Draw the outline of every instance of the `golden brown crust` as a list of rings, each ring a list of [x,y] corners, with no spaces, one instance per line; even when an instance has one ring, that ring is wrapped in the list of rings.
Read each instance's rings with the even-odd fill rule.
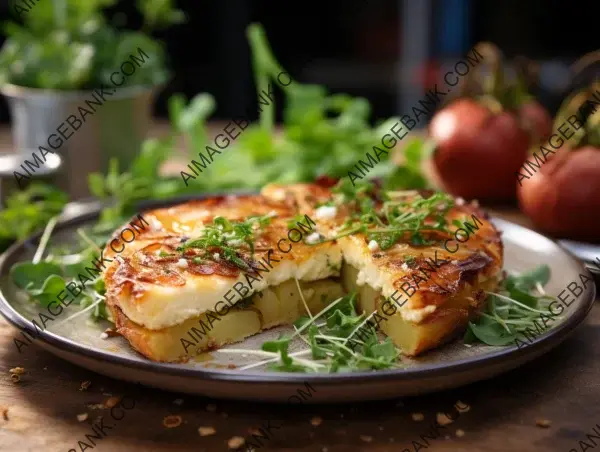
[[[270,224],[255,234],[256,255],[261,256],[270,249],[276,249],[280,239],[287,236],[289,220],[298,215],[308,215],[319,224],[319,231],[334,229],[343,223],[348,213],[346,206],[341,206],[334,219],[320,220],[314,216],[317,208],[333,198],[329,188],[313,184],[298,184],[287,186],[271,185],[264,188],[261,195],[221,196],[145,212],[142,216],[152,225],[137,236],[135,242],[127,244],[124,251],[118,254],[107,247],[105,255],[115,258],[105,272],[107,301],[120,333],[127,338],[135,349],[152,359],[160,359],[153,354],[147,329],[130,321],[121,309],[123,300],[142,309],[146,295],[155,286],[178,288],[186,286],[192,278],[211,278],[216,275],[231,280],[232,285],[241,272],[238,267],[225,261],[193,262],[199,251],[191,248],[174,256],[177,247],[191,237],[196,237],[204,224],[211,223],[218,215],[233,221],[243,221],[249,216],[275,215]],[[436,230],[423,233],[425,239],[437,241],[435,245],[421,246],[413,245],[408,234],[389,249],[370,251],[366,234],[355,234],[339,240],[314,246],[301,242],[294,243],[294,252],[289,254],[280,253],[282,260],[299,261],[309,259],[319,247],[340,247],[345,254],[345,246],[359,250],[361,262],[367,261],[389,279],[391,286],[400,293],[409,286],[416,289],[405,307],[415,311],[431,307],[437,308],[407,321],[424,325],[434,322],[448,323],[437,336],[424,339],[417,349],[416,353],[437,345],[451,333],[465,326],[468,320],[480,307],[486,295],[480,287],[492,288],[503,265],[503,246],[500,234],[481,210],[469,203],[452,207],[446,216],[450,225],[455,220],[477,224],[477,229],[470,230],[466,241],[458,240],[453,234]],[[242,249],[242,259],[251,267],[257,265],[247,249]],[[461,296],[471,300],[468,305],[453,302]]]
[[[162,361],[154,354],[154,350],[150,343],[147,339],[144,330],[129,320],[117,306],[109,305],[110,312],[114,321],[117,332],[125,338],[135,350],[150,359],[157,361]]]
[[[218,216],[223,216],[232,221],[241,221],[250,216],[276,215],[264,229],[255,232],[255,254],[253,258],[248,247],[241,248],[242,258],[250,268],[256,268],[261,258],[267,255],[270,249],[276,249],[280,239],[288,234],[288,221],[297,214],[290,203],[274,201],[259,195],[247,196],[221,196],[198,201],[194,201],[167,208],[159,209],[143,213],[143,218],[152,225],[138,234],[134,242],[127,244],[121,253],[116,254],[108,241],[104,256],[115,260],[106,268],[105,275],[108,303],[119,305],[119,298],[123,296],[130,297],[138,303],[142,303],[146,292],[151,289],[151,285],[178,287],[185,286],[190,277],[208,277],[216,275],[231,279],[232,283],[241,273],[241,269],[225,260],[207,260],[197,264],[193,259],[201,254],[198,249],[189,249],[182,253],[176,251],[177,247],[197,233],[203,224],[211,223]],[[308,258],[313,251],[310,246],[300,242],[294,244],[294,252],[281,257],[286,260],[299,261]],[[116,250],[120,248],[120,243],[111,243]],[[173,255],[161,257],[160,252]],[[117,239],[119,230],[113,235],[113,239]],[[319,246],[332,246],[331,243]]]
[[[456,220],[464,226],[458,235],[454,234],[459,226],[452,226],[449,233],[436,230],[422,232],[424,240],[436,242],[431,245],[419,246],[412,244],[409,232],[388,250],[369,251],[367,235],[357,233],[339,240],[344,252],[344,259],[348,256],[348,249],[360,250],[362,262],[367,261],[393,286],[409,309],[421,309],[431,306],[444,306],[449,299],[456,296],[466,287],[476,287],[478,282],[496,278],[502,269],[503,261],[503,246],[499,232],[490,221],[488,216],[478,208],[468,203],[452,207],[445,217],[449,224]],[[433,313],[429,313],[421,320],[414,321],[420,323]],[[409,296],[413,288],[415,293]]]

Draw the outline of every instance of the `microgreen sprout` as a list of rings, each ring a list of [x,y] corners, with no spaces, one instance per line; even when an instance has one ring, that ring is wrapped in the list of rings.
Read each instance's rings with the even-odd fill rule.
[[[546,316],[555,320],[559,320],[563,317],[552,315],[548,308],[554,299],[546,295],[543,287],[548,281],[550,277],[550,271],[548,266],[542,265],[530,271],[519,275],[510,275],[502,283],[496,292],[487,292],[488,296],[486,307],[477,320],[470,322],[464,338],[465,343],[470,343],[478,340],[488,345],[501,346],[515,342],[519,336],[530,329],[538,331],[536,320],[541,323],[540,316]]]
[[[374,240],[381,250],[387,250],[400,241],[410,241],[411,245],[420,246],[430,245],[435,242],[429,239],[430,235],[450,233],[446,216],[449,210],[454,204],[453,198],[449,195],[444,193],[436,193],[426,198],[416,191],[396,192],[384,192],[382,201],[375,198],[374,185],[369,183],[358,184],[354,186],[344,179],[337,184],[333,191],[338,205],[348,206],[351,212],[350,217],[338,231],[337,235],[326,240],[331,241],[349,235],[360,233],[366,234],[367,242]]]
[[[277,363],[273,358],[244,367],[249,368],[256,367],[263,364],[269,364],[270,370],[289,372],[342,372],[373,369],[385,369],[402,367],[398,362],[399,351],[388,338],[381,342],[375,331],[371,330],[371,334],[365,341],[357,340],[351,337],[368,321],[370,316],[357,313],[355,307],[356,294],[351,294],[337,300],[315,315],[310,314],[299,318],[294,324],[295,334],[291,336],[283,336],[276,340],[265,342],[262,347],[263,352],[278,353],[280,358]],[[311,349],[300,352],[288,353],[290,342],[295,336],[299,336]],[[347,343],[350,338],[359,345],[358,350],[350,348]],[[297,357],[308,352],[312,355],[312,361]],[[320,317],[325,318],[324,322],[315,322]]]
[[[198,249],[202,251],[202,255],[194,257],[193,262],[199,263],[205,260],[215,260],[215,255],[217,252],[219,257],[243,270],[250,270],[250,266],[242,257],[242,251],[248,251],[252,256],[254,253],[254,248],[255,230],[262,229],[271,223],[271,215],[264,216],[252,216],[243,221],[231,221],[221,216],[215,217],[212,223],[205,226],[199,237],[191,239],[187,241],[177,248],[177,251],[184,252],[189,249]]]

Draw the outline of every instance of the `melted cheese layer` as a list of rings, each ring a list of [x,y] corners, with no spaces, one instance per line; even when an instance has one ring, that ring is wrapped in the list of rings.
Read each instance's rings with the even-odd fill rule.
[[[389,272],[377,265],[371,254],[369,247],[363,243],[365,241],[359,236],[351,236],[340,239],[340,244],[343,250],[344,260],[358,270],[358,274],[356,284],[359,286],[367,285],[377,291],[381,291],[383,297],[388,298],[398,290],[393,286],[398,277],[397,272]],[[437,306],[433,305],[422,307],[413,307],[413,299],[403,296],[402,301],[396,305],[403,319],[413,323],[420,323],[429,315],[436,311]]]
[[[338,247],[330,246],[319,246],[311,256],[301,261],[289,259],[271,263],[273,268],[265,267],[270,271],[257,273],[263,278],[257,281],[251,275],[248,280],[243,272],[236,278],[217,275],[197,275],[185,274],[185,285],[177,287],[135,282],[142,287],[138,290],[139,295],[131,294],[126,291],[121,292],[116,302],[125,315],[134,322],[147,328],[155,330],[175,325],[210,310],[224,309],[224,305],[220,303],[228,304],[224,296],[232,305],[251,294],[294,278],[303,281],[315,281],[338,275],[341,264],[341,254]]]

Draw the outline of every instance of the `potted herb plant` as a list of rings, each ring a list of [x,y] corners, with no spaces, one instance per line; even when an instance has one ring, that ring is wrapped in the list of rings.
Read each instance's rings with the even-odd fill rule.
[[[103,13],[104,8],[115,6],[118,0],[50,0],[12,8],[20,23],[10,22],[4,27],[8,37],[0,51],[0,90],[9,100],[15,146],[22,159],[15,159],[14,175],[17,185],[22,186],[43,172],[40,168],[48,158],[58,155],[61,160],[61,176],[56,181],[74,197],[88,194],[87,177],[90,172],[107,170],[110,159],[117,156],[123,168],[127,167],[138,153],[150,119],[152,98],[157,89],[169,76],[161,43],[150,37],[149,32],[184,21],[184,14],[175,8],[172,0],[136,0],[144,21],[139,31],[122,30],[109,23]]]

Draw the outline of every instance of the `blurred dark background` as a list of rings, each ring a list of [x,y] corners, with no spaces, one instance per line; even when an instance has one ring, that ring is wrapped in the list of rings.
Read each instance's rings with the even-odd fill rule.
[[[245,27],[254,20],[264,25],[276,56],[285,68],[300,81],[324,84],[333,92],[345,92],[366,97],[372,102],[374,117],[387,117],[409,108],[426,88],[443,77],[446,65],[452,65],[476,43],[485,40],[495,43],[509,59],[522,54],[539,63],[540,84],[535,90],[541,102],[554,112],[564,94],[568,89],[568,66],[581,55],[600,47],[598,28],[600,17],[600,2],[590,0],[566,2],[557,0],[506,0],[500,1],[446,0],[306,0],[300,2],[277,2],[266,0],[178,0],[176,4],[188,14],[188,23],[174,27],[156,36],[166,43],[173,73],[171,81],[157,100],[154,114],[166,118],[166,99],[175,92],[183,92],[188,98],[202,91],[211,92],[217,99],[218,109],[213,118],[224,118],[249,113],[256,118],[256,104]],[[110,18],[124,28],[138,28],[141,20],[134,7],[134,0],[123,0],[108,12]],[[10,19],[9,0],[2,0],[0,22]],[[7,123],[9,119],[5,98],[0,103],[0,120]]]

